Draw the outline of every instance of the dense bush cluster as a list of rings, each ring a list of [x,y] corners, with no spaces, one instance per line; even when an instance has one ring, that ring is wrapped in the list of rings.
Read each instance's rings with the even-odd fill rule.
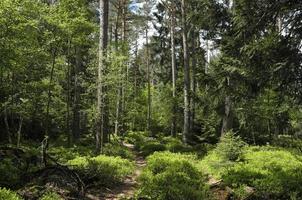
[[[146,157],[154,153],[154,152],[163,151],[168,151],[176,153],[182,153],[193,152],[193,148],[190,146],[183,144],[183,143],[180,139],[169,136],[170,137],[162,137],[160,134],[158,138],[149,138],[145,132],[130,132],[126,135],[125,139],[127,143],[128,142],[132,144],[134,144],[135,150],[140,151],[141,155],[145,156]]]
[[[215,150],[209,153],[200,163],[200,168],[204,171],[218,178],[222,178],[225,184],[233,188],[235,197],[241,197],[246,195],[244,188],[248,186],[255,189],[254,199],[298,199],[302,194],[302,189],[301,185],[302,181],[302,157],[287,150],[270,147],[248,147],[240,144],[240,138],[229,135],[228,134],[227,139],[222,139]],[[220,151],[224,148],[224,152]]]
[[[21,200],[21,197],[16,193],[9,190],[5,188],[0,188],[0,200]]]
[[[141,187],[139,191],[139,196],[149,199],[156,200],[180,200],[187,199],[194,200],[205,199],[206,195],[205,179],[201,172],[197,168],[195,162],[196,162],[193,156],[183,155],[174,153],[164,152],[157,152],[150,156],[147,160],[148,165],[144,170],[140,178],[141,183]]]
[[[95,157],[78,157],[72,160],[68,161],[68,163],[72,168],[76,170],[84,177],[87,182],[94,182],[102,186],[110,186],[116,183],[121,182],[124,177],[131,174],[133,172],[134,166],[131,162],[125,159],[118,157],[113,157],[102,155]]]
[[[125,159],[133,160],[134,158],[133,152],[132,152],[126,147],[116,142],[112,143],[109,143],[104,146],[104,150],[103,151],[104,155],[111,156],[118,156]]]

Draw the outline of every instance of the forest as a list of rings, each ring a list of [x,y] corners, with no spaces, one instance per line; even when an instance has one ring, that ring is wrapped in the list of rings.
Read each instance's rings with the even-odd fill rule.
[[[255,200],[302,200],[302,0],[0,0],[0,200]]]

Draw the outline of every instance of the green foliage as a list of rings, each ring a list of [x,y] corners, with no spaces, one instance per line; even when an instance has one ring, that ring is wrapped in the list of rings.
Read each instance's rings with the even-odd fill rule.
[[[9,190],[5,188],[0,188],[0,200],[22,200],[22,198],[16,193]]]
[[[73,159],[77,157],[84,156],[88,156],[93,154],[92,149],[88,146],[80,146],[74,145],[74,147],[66,148],[68,147],[61,146],[55,147],[51,147],[49,151],[49,154],[58,160],[59,162],[64,164]]]
[[[295,155],[287,151],[283,150],[262,150],[248,149],[245,153],[245,158],[246,162],[241,162],[235,165],[225,174],[222,177],[227,184],[235,186],[242,185],[244,184],[255,188],[258,196],[263,198],[272,199],[289,199],[291,193],[297,193],[300,197],[302,189],[301,185],[302,177],[302,165],[301,156]]]
[[[187,145],[183,144],[183,143],[180,139],[172,137],[165,137],[161,140],[164,145],[165,145],[167,150],[171,152],[178,153],[192,152],[193,150],[193,148]]]
[[[134,160],[134,156],[132,152],[126,147],[117,142],[113,142],[113,143],[106,144],[103,151],[104,155],[111,156],[119,157],[130,160]]]
[[[288,151],[267,146],[268,147],[246,147],[242,152],[242,160],[231,161],[227,161],[216,152],[218,151],[213,151],[201,161],[199,165],[201,169],[217,178],[222,178],[225,183],[234,189],[236,196],[240,197],[247,195],[244,189],[247,185],[255,189],[255,197],[262,199],[289,199],[291,195],[296,194],[301,195],[300,193],[302,190],[300,182],[302,181],[302,158],[300,155],[294,154]]]
[[[167,152],[156,152],[147,159],[148,166],[144,170],[140,178],[141,184],[139,191],[139,196],[149,199],[164,200],[169,199],[178,200],[189,199],[194,200],[205,199],[206,195],[206,188],[204,183],[205,179],[201,173],[197,168],[195,164],[195,160],[193,156],[179,154]]]
[[[20,179],[22,171],[18,168],[19,162],[18,164],[18,160],[14,160],[9,158],[5,158],[1,160],[0,165],[0,183],[1,185],[10,186],[15,186],[20,183]]]
[[[55,192],[48,192],[44,194],[40,199],[41,200],[63,200],[63,198]]]
[[[231,132],[228,132],[222,137],[215,150],[216,154],[220,156],[223,159],[229,161],[235,161],[239,159],[242,155],[242,151],[245,144],[241,139],[240,137]]]
[[[157,141],[149,141],[145,142],[141,148],[141,155],[145,156],[145,157],[150,155],[154,153],[155,152],[160,151],[164,151],[166,150],[166,146]]]
[[[118,157],[113,157],[102,155],[95,157],[78,157],[72,160],[68,161],[68,165],[77,170],[85,177],[85,180],[90,182],[93,181],[102,186],[111,186],[117,183],[122,181],[125,176],[130,175],[133,171],[134,167],[133,163],[125,159]]]
[[[147,137],[148,137],[146,132],[135,132],[131,131],[127,133],[124,139],[125,141],[126,142],[127,142],[134,145],[134,148],[137,150],[139,150],[143,144],[147,141]]]

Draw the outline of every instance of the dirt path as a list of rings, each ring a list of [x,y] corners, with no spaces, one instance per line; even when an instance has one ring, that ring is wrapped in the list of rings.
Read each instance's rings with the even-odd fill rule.
[[[108,189],[102,196],[103,197],[96,197],[92,195],[88,195],[87,198],[91,200],[112,200],[129,199],[133,196],[138,184],[137,179],[140,175],[144,166],[146,165],[146,162],[144,158],[138,155],[137,154],[134,150],[134,146],[130,144],[124,144],[124,146],[125,146],[133,151],[135,156],[135,170],[133,174],[125,178],[124,182],[111,190]]]

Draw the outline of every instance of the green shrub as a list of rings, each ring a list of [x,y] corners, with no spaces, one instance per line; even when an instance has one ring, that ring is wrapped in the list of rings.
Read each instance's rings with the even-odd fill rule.
[[[133,171],[134,167],[133,163],[125,159],[118,157],[113,157],[102,155],[95,157],[78,157],[74,159],[69,161],[68,164],[78,171],[89,182],[93,181],[103,186],[110,186],[114,184],[122,181],[125,176],[130,175]]]
[[[40,199],[41,200],[63,200],[63,198],[61,196],[54,192],[48,192],[44,194]]]
[[[129,131],[131,132],[127,133],[124,139],[124,141],[130,144],[133,144],[135,149],[135,150],[139,150],[144,143],[146,140],[147,142],[148,137],[147,133],[143,132],[135,132]]]
[[[241,158],[243,148],[245,145],[245,144],[241,139],[240,137],[231,132],[228,132],[222,137],[215,150],[217,154],[218,155],[222,157],[220,158],[230,161],[235,161]]]
[[[184,155],[167,152],[157,152],[147,158],[148,165],[144,170],[140,178],[141,183],[138,196],[142,198],[145,198],[157,200],[182,200],[187,199],[194,200],[205,199],[206,195],[206,188],[204,182],[205,180],[203,176],[196,166],[195,161],[193,156]]]
[[[79,146],[74,145],[74,147],[68,148],[67,148],[63,146],[54,147],[50,148],[49,153],[52,156],[56,159],[61,163],[64,164],[68,162],[68,161],[80,156],[86,156],[93,155],[93,153],[91,149],[89,147]]]
[[[202,143],[200,144],[194,145],[193,147],[193,151],[196,152],[196,153],[198,157],[198,158],[202,158],[210,151],[214,149],[214,145],[206,143]]]
[[[295,193],[301,196],[302,194],[302,167],[301,156],[300,158],[287,151],[283,150],[262,150],[255,151],[248,149],[245,154],[246,162],[241,162],[235,165],[222,176],[226,184],[235,186],[240,185],[247,185],[255,188],[257,192],[257,196],[268,199],[290,199],[290,195]]]
[[[221,158],[216,152],[217,151],[211,151],[199,164],[199,168],[204,172],[218,179],[220,179],[222,175],[224,175],[228,169],[232,167],[235,163],[230,161],[226,161]]]
[[[118,156],[125,159],[134,160],[134,156],[132,152],[126,147],[121,145],[118,143],[109,143],[111,144],[106,144],[104,148],[103,153],[108,156]]]
[[[11,186],[15,186],[20,182],[21,172],[22,172],[18,167],[19,165],[18,160],[14,160],[9,158],[5,158],[1,160],[0,165],[0,185]]]
[[[164,137],[162,140],[162,142],[166,147],[167,150],[171,152],[177,153],[186,152],[191,152],[193,151],[192,147],[189,146],[184,144],[183,143],[180,139],[172,137]]]
[[[0,200],[21,200],[21,198],[18,194],[14,192],[4,188],[0,188]]]
[[[148,156],[154,153],[155,152],[160,151],[164,151],[166,150],[166,146],[165,145],[160,143],[156,141],[149,141],[145,143],[141,148],[141,155],[146,157],[147,156]]]
[[[301,156],[293,154],[289,151],[267,146],[265,147],[246,147],[242,152],[243,160],[235,162],[231,161],[227,161],[217,154],[217,151],[213,151],[200,162],[200,168],[205,172],[217,178],[222,178],[225,183],[226,184],[234,189],[236,196],[242,198],[245,194],[243,188],[249,186],[255,189],[255,199],[289,199],[293,196],[302,196],[302,160]]]

